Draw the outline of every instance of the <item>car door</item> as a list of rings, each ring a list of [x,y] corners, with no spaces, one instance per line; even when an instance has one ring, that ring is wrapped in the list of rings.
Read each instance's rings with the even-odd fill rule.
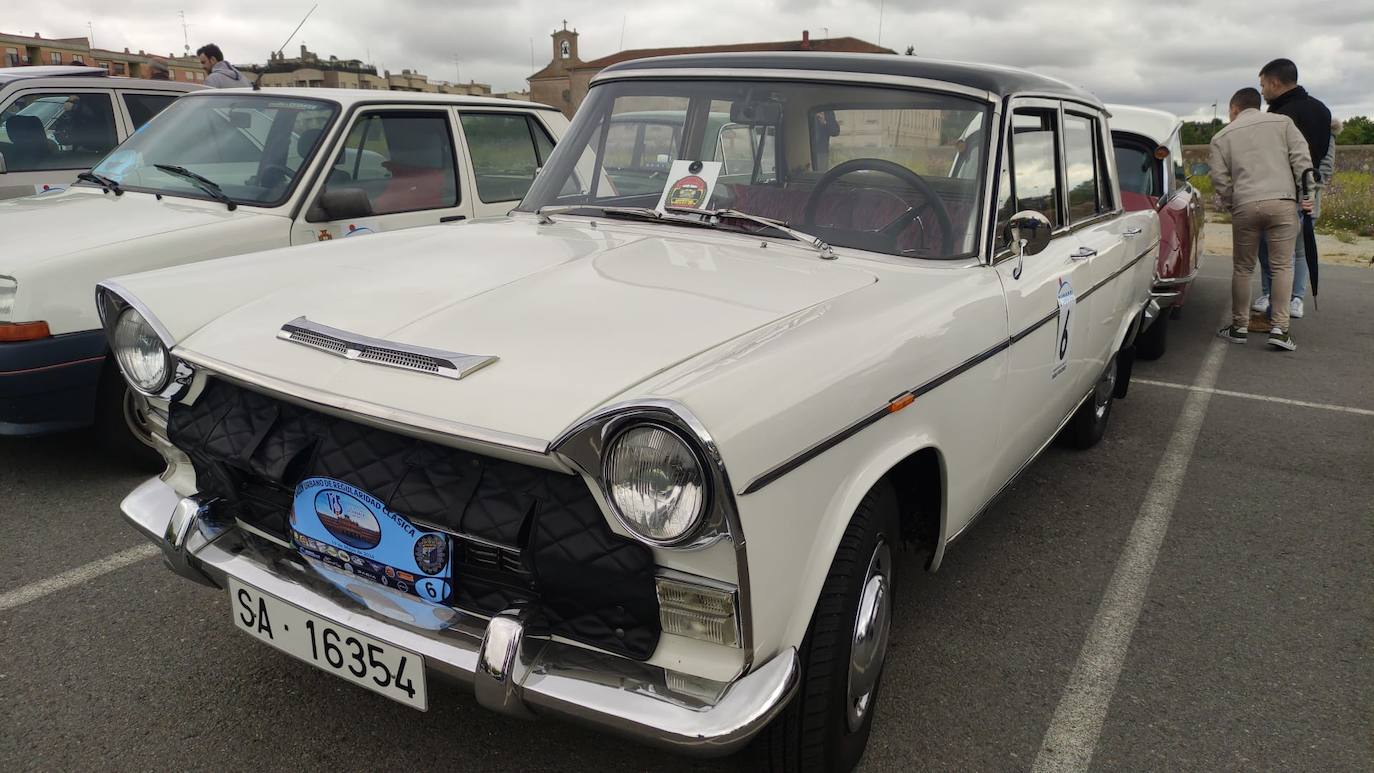
[[[319,176],[292,230],[292,244],[356,236],[465,219],[473,215],[473,207],[461,184],[457,127],[450,107],[395,105],[356,111],[341,138],[319,161],[328,165]],[[315,140],[307,129],[294,142],[308,148]]]
[[[0,176],[0,198],[47,193],[62,190],[74,181],[78,173],[89,169],[120,142],[120,131],[111,92],[107,89],[73,88],[44,88],[17,91],[0,108],[0,155],[4,155],[5,171]]]
[[[1084,253],[1082,240],[1068,226],[1063,180],[1061,110],[1056,100],[1024,99],[1013,102],[999,179],[996,269],[1005,291],[1008,313],[1009,345],[1007,395],[1001,406],[1001,435],[1004,439],[991,464],[997,480],[1008,480],[1052,438],[1062,421],[1088,392],[1086,371],[1091,312],[1075,297],[1090,287],[1092,267]],[[1052,225],[1052,237],[1042,252],[1019,259],[1006,241],[1006,224],[1014,214],[1028,209],[1044,215]]]
[[[1066,103],[1063,112],[1065,190],[1068,201],[1069,239],[1087,267],[1087,283],[1076,287],[1080,305],[1090,324],[1078,354],[1082,359],[1085,390],[1095,382],[1114,352],[1113,346],[1130,298],[1125,280],[1114,281],[1125,266],[1126,247],[1120,224],[1121,208],[1114,180],[1114,156],[1106,123],[1101,113],[1087,106]]]
[[[526,193],[554,146],[554,141],[545,127],[533,115],[518,111],[501,112],[460,109],[458,114],[470,166],[468,177],[476,216],[504,215],[516,206]]]

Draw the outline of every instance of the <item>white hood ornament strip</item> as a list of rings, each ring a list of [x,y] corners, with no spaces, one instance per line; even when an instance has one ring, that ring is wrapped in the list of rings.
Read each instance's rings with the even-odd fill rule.
[[[277,334],[278,338],[348,359],[441,376],[459,380],[498,360],[497,356],[474,355],[451,352],[378,339],[350,332],[313,322],[302,315],[283,325]]]

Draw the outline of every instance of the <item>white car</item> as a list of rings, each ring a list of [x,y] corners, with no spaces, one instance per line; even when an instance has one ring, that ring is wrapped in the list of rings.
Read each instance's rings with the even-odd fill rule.
[[[184,93],[205,88],[201,85],[162,80],[109,77],[103,68],[80,66],[27,66],[0,69],[0,199],[59,192],[77,180],[78,173],[85,171]]]
[[[68,191],[0,203],[0,435],[32,435],[101,423],[102,437],[123,450],[155,455],[137,443],[149,437],[146,402],[125,390],[106,348],[92,294],[97,281],[112,276],[278,247],[506,213],[519,202],[568,122],[557,110],[529,102],[439,94],[318,89],[202,90],[182,99],[107,156]]]
[[[511,715],[558,715],[685,753],[726,754],[764,732],[766,765],[849,770],[864,750],[886,655],[898,555],[917,552],[935,570],[952,542],[1061,431],[1078,447],[1097,442],[1128,379],[1132,342],[1148,300],[1159,235],[1156,215],[1122,210],[1104,107],[1081,89],[1024,71],[891,56],[760,54],[669,57],[617,64],[600,72],[564,139],[515,214],[449,229],[423,228],[330,247],[295,248],[104,281],[97,296],[113,350],[131,384],[167,412],[166,473],[141,485],[121,504],[125,519],[160,545],[172,570],[225,592],[228,616],[249,636],[418,710],[428,707],[430,679],[441,675],[470,683],[480,704]],[[658,192],[632,162],[638,132],[602,132],[619,116],[648,109],[682,113]],[[735,163],[724,183],[708,116],[725,112],[757,139],[753,172]],[[971,142],[985,142],[975,173],[951,174],[953,158]],[[989,129],[959,141],[972,120]]]

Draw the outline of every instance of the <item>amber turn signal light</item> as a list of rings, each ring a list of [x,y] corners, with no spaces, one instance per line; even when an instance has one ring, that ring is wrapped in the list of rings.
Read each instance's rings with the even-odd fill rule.
[[[1159,160],[1163,160],[1169,156],[1170,152],[1167,146],[1158,146],[1154,152],[1154,157]]]
[[[46,338],[50,336],[49,324],[44,321],[35,321],[33,322],[11,323],[0,323],[0,342],[19,342],[36,340]]]

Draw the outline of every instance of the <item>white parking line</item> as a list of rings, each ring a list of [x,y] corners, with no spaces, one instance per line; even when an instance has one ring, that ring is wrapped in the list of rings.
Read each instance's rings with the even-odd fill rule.
[[[1324,403],[1304,401],[1236,391],[1225,390],[1171,382],[1132,378],[1130,383],[1194,391],[1206,391],[1211,394],[1269,402],[1369,416],[1374,416],[1374,410]]]
[[[1214,339],[1185,402],[1161,460],[1153,476],[1124,549],[1098,609],[1068,683],[1051,720],[1032,768],[1034,773],[1088,770],[1140,613],[1163,538],[1166,533],[1229,343]]]
[[[125,550],[46,579],[40,580],[0,595],[0,613],[59,591],[63,590],[154,556],[159,553],[159,548],[151,544],[146,544]]]

